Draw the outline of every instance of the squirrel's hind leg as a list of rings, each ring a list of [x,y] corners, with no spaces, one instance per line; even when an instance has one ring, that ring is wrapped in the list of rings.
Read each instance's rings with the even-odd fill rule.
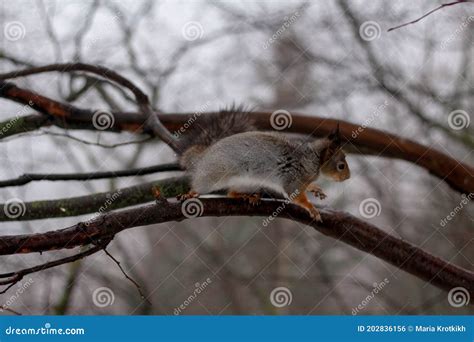
[[[199,193],[193,190],[191,190],[187,193],[181,194],[176,197],[178,199],[176,200],[182,201],[193,198],[199,197],[200,195]]]
[[[295,198],[293,198],[292,202],[306,209],[309,213],[311,217],[317,221],[322,222],[322,220],[319,212],[309,200],[306,195],[305,191],[301,191]]]
[[[251,204],[254,205],[258,205],[261,201],[261,196],[259,193],[255,193],[251,194],[236,192],[238,191],[229,190],[227,194],[228,197],[233,198],[238,198],[243,199],[247,201]]]

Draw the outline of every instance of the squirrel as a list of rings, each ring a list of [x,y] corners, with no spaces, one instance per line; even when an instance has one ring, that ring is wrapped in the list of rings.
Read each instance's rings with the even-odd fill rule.
[[[178,197],[181,200],[220,190],[227,190],[228,197],[245,199],[255,206],[260,202],[260,190],[264,189],[280,193],[288,200],[305,208],[313,219],[321,221],[320,213],[308,199],[306,192],[311,192],[317,197],[323,200],[326,196],[320,187],[313,183],[321,173],[335,181],[342,182],[350,177],[350,171],[342,147],[342,142],[339,132],[339,126],[325,138],[311,141],[300,141],[288,138],[284,133],[257,131],[250,113],[233,109],[206,115],[194,122],[195,126],[179,140],[180,151],[184,151],[179,157],[180,165],[188,171],[191,179],[191,191]]]

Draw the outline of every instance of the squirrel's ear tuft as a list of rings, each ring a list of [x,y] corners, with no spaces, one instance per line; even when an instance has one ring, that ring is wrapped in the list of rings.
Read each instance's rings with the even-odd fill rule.
[[[331,145],[334,146],[340,146],[342,143],[342,141],[339,129],[339,123],[337,123],[337,125],[335,129],[329,134],[327,138],[331,141]]]
[[[323,164],[330,160],[341,148],[342,144],[342,141],[341,136],[339,130],[339,123],[338,123],[335,129],[326,137],[325,142],[325,146],[322,148],[321,153],[321,163]]]

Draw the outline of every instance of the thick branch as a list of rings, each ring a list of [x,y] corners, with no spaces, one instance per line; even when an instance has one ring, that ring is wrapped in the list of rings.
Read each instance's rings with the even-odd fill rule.
[[[36,115],[28,115],[26,116],[17,116],[2,122],[0,122],[0,141],[5,138],[12,136],[29,132],[34,131],[42,127],[47,127],[53,124],[50,119],[46,116]],[[1,88],[0,91],[1,94]]]
[[[137,185],[112,191],[83,196],[52,200],[37,201],[22,203],[21,213],[18,217],[10,218],[7,203],[0,204],[0,217],[0,221],[24,221],[49,218],[77,216],[92,213],[107,211],[126,207],[144,203],[154,200],[153,189],[159,186],[164,197],[173,197],[185,193],[189,190],[188,186],[183,177],[178,178],[169,178]]]
[[[311,219],[305,210],[298,206],[274,200],[265,200],[257,207],[240,200],[224,198],[214,198],[212,199],[199,199],[202,205],[201,216],[256,216],[269,217],[275,215],[277,208],[280,213],[279,217],[294,220],[310,226],[327,236],[340,240],[360,250],[371,254],[444,290],[449,290],[460,285],[465,288],[474,296],[474,274],[434,256],[407,242],[392,236],[372,225],[346,213],[329,210],[321,210],[323,223],[317,223]],[[63,229],[43,233],[0,237],[0,255],[38,252],[68,248],[90,244],[91,241],[108,241],[118,233],[126,229],[171,221],[180,221],[186,219],[183,213],[182,204],[159,201],[158,203],[107,214],[91,221],[86,224],[82,223]]]

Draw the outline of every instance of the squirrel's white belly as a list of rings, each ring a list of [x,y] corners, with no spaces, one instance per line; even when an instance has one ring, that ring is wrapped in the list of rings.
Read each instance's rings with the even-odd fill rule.
[[[219,188],[226,188],[231,189],[238,192],[247,193],[254,193],[256,189],[261,189],[261,188],[274,191],[278,193],[283,194],[286,198],[288,195],[281,184],[276,183],[270,179],[260,178],[254,176],[244,175],[239,175],[237,176],[233,176],[227,179],[219,185]]]

